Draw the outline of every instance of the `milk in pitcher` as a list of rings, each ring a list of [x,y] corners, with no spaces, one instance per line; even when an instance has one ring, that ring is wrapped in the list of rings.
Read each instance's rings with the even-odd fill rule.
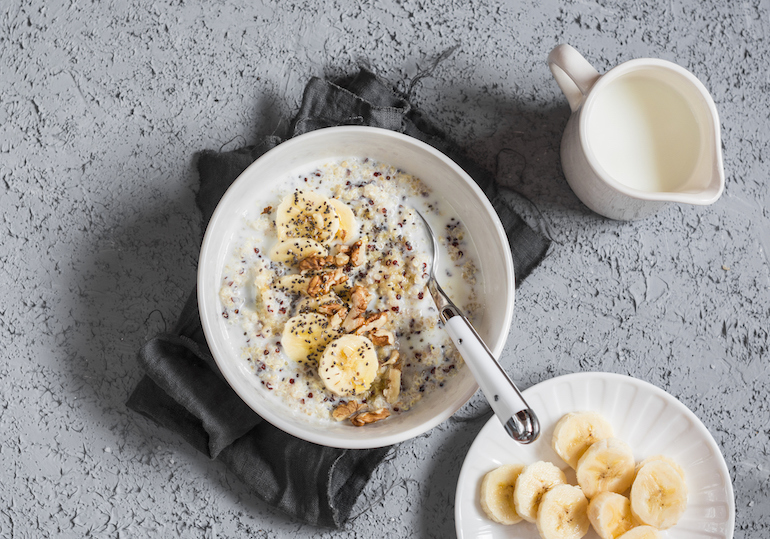
[[[599,163],[612,178],[630,188],[648,192],[673,192],[688,182],[698,162],[701,144],[699,127],[696,118],[684,97],[671,86],[659,80],[635,73],[630,73],[619,78],[601,90],[599,98],[594,101],[587,125],[587,135],[588,145]]]

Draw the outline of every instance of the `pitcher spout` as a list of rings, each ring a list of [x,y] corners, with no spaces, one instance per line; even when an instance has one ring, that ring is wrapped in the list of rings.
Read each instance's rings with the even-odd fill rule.
[[[679,189],[672,193],[669,201],[697,205],[711,205],[721,197],[725,187],[725,178],[721,148],[721,140],[717,113],[715,107],[711,110],[714,116],[710,119],[708,128],[704,129],[708,142],[701,146],[701,158],[692,173],[690,180]]]

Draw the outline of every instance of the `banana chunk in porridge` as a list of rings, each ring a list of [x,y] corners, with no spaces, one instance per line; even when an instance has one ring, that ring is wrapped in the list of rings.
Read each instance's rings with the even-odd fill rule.
[[[443,286],[472,319],[480,313],[477,303],[478,274],[475,249],[454,211],[418,179],[396,168],[366,159],[352,158],[324,165],[288,181],[282,193],[276,193],[273,205],[256,209],[245,218],[242,232],[234,241],[233,253],[223,272],[219,299],[232,334],[240,340],[243,357],[259,384],[293,410],[323,421],[347,421],[359,427],[408,411],[428,392],[441,391],[446,381],[463,366],[462,358],[438,323],[438,314],[427,291],[429,255],[422,226],[414,208],[419,208],[439,229],[439,241],[450,256],[440,276]]]

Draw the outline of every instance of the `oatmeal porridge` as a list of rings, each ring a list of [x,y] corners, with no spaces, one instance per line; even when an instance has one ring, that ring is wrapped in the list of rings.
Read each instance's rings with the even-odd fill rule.
[[[296,412],[324,421],[348,421],[357,427],[406,412],[428,392],[437,391],[464,365],[461,357],[439,324],[438,313],[427,290],[429,255],[427,237],[415,209],[420,209],[437,232],[443,253],[439,280],[455,302],[473,320],[480,315],[477,296],[479,274],[474,246],[453,210],[416,178],[392,167],[366,159],[352,158],[327,164],[289,179],[275,195],[273,205],[256,208],[246,218],[223,271],[220,292],[222,311],[232,337],[237,340],[244,360],[262,388]]]

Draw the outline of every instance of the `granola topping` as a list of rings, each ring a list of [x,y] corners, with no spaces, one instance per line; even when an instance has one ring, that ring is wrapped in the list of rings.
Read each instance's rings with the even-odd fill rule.
[[[223,273],[220,294],[222,315],[242,349],[243,358],[260,386],[291,409],[324,421],[347,421],[360,427],[408,411],[428,392],[441,390],[464,363],[438,322],[438,314],[426,289],[429,256],[422,226],[412,207],[430,218],[438,231],[440,244],[449,256],[442,256],[441,285],[472,319],[482,313],[476,302],[477,270],[475,249],[454,211],[436,194],[428,190],[419,180],[392,167],[364,159],[347,159],[322,166],[283,185],[282,190],[246,218],[242,236],[234,241],[232,256]],[[334,392],[324,385],[320,364],[325,351],[345,335],[354,335],[374,350],[376,376],[349,396]],[[284,206],[303,202],[308,210],[277,226],[277,216]],[[280,253],[280,260],[271,257],[271,253]]]
[[[333,419],[337,421],[342,421],[349,418],[360,411],[367,409],[366,405],[355,401],[351,401],[347,402],[341,403],[333,410],[332,415]]]
[[[363,426],[367,424],[382,420],[390,416],[390,412],[387,408],[382,408],[378,410],[373,412],[365,412],[357,414],[351,417],[350,422],[355,426]]]

